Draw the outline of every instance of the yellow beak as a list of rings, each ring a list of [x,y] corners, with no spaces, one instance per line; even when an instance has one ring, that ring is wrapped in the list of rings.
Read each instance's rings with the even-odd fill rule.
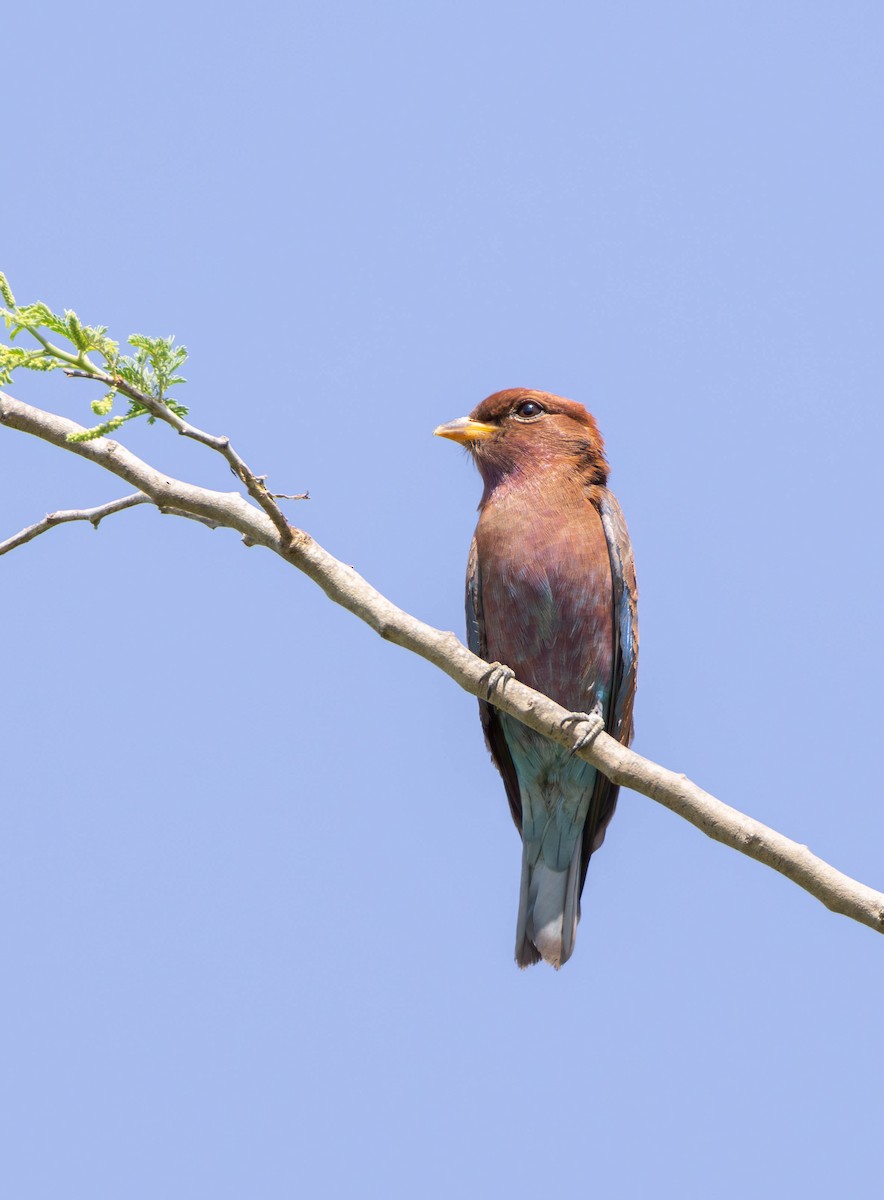
[[[447,438],[468,446],[472,443],[486,440],[496,435],[499,431],[497,426],[475,421],[467,417],[462,417],[439,426],[434,431],[434,436],[439,436]]]

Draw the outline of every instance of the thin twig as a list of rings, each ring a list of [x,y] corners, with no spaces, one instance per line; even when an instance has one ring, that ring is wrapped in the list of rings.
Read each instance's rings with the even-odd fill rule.
[[[61,524],[78,521],[89,521],[96,530],[102,520],[106,517],[144,503],[154,503],[151,497],[139,492],[91,509],[61,510],[49,514],[40,521],[22,530],[17,534],[0,543],[0,556],[28,542]],[[221,522],[173,507],[159,508],[162,514],[188,518],[204,525],[213,530],[221,526]]]
[[[186,421],[162,402],[132,386],[118,376],[99,369],[89,370],[74,368],[65,368],[64,373],[71,378],[84,378],[99,382],[140,403],[153,417],[168,424],[182,436],[192,439],[216,451],[225,458],[250,495],[269,517],[284,541],[291,542],[293,531],[271,493],[266,488],[263,478],[255,475],[231,445],[228,437],[209,434]]]
[[[192,520],[203,525],[212,530],[223,527],[223,523],[219,521],[203,516],[199,516],[190,512],[172,507],[168,507],[157,510],[163,515],[167,515],[180,517]]]
[[[215,492],[170,478],[136,457],[117,442],[106,438],[70,443],[67,434],[82,432],[82,427],[66,419],[17,401],[0,391],[0,425],[26,432],[93,462],[135,486],[163,510],[176,510],[237,530],[248,544],[265,546],[308,575],[336,602],[372,627],[381,637],[416,653],[444,671],[461,686],[588,761],[616,783],[642,793],[680,815],[710,837],[780,872],[830,908],[881,933],[884,929],[884,894],[843,874],[809,850],[715,798],[688,779],[638,755],[586,721],[503,672],[489,669],[489,664],[471,653],[453,633],[434,629],[400,609],[359,576],[355,570],[336,559],[302,531],[291,530],[291,538],[283,537],[269,515],[256,509],[238,493]]]
[[[0,556],[30,541],[53,528],[64,523],[76,521],[89,521],[96,530],[102,520],[106,517],[138,505],[151,502],[151,498],[142,492],[136,493],[91,509],[61,510],[48,514],[40,521],[22,530],[17,534],[0,543]]]

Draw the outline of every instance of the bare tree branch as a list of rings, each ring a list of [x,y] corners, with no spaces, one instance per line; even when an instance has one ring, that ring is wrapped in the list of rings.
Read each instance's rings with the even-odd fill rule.
[[[254,475],[243,460],[231,445],[228,437],[212,435],[190,424],[161,401],[139,390],[120,378],[97,368],[90,371],[68,368],[64,373],[70,377],[91,379],[101,383],[140,403],[152,416],[168,424],[182,436],[192,439],[216,451],[227,460],[233,472],[243,483],[252,497],[270,518],[282,538],[288,537],[289,528],[284,515],[275,502],[277,498],[298,499],[307,498],[306,494],[292,497],[271,494],[266,487],[264,477]]]
[[[40,521],[22,530],[17,534],[0,543],[0,556],[28,542],[61,524],[78,521],[89,521],[96,530],[102,520],[106,517],[144,503],[152,503],[152,499],[145,494],[139,492],[91,509],[61,510],[49,514]],[[159,509],[162,514],[184,517],[201,523],[212,529],[218,528],[220,523],[212,519],[174,508]]]
[[[636,754],[603,732],[599,718],[572,713],[515,679],[509,671],[472,655],[453,633],[432,628],[400,609],[359,576],[355,570],[331,556],[306,533],[287,526],[284,534],[259,499],[261,510],[239,494],[211,491],[166,476],[109,438],[69,444],[65,437],[83,429],[72,421],[22,403],[0,391],[0,424],[38,437],[89,460],[127,481],[163,510],[235,529],[248,545],[263,545],[309,576],[333,600],[373,628],[383,638],[416,653],[444,671],[462,687],[584,758],[616,783],[642,793],[680,815],[710,837],[780,872],[833,910],[884,933],[884,894],[837,871],[806,848],[720,801],[686,778]]]
[[[96,530],[104,518],[137,505],[151,502],[148,496],[139,492],[91,509],[61,510],[48,514],[40,521],[22,530],[17,534],[0,543],[0,556],[30,541],[60,524],[76,521],[89,521]]]

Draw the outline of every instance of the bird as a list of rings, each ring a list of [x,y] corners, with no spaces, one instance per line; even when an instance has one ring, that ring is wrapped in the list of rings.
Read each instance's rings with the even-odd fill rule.
[[[594,418],[581,403],[542,391],[516,388],[493,393],[465,416],[436,427],[434,434],[466,446],[477,466],[484,486],[468,562],[466,589],[467,640],[471,651],[490,663],[505,665],[521,681],[574,712],[600,715],[608,733],[625,745],[632,741],[638,651],[637,591],[631,542],[619,504],[607,487],[608,469],[603,441]],[[558,969],[572,956],[589,859],[602,843],[617,802],[618,788],[591,764],[480,699],[481,722],[489,752],[502,777],[512,816],[522,839],[522,866],[515,953],[516,964],[524,968],[543,960]]]

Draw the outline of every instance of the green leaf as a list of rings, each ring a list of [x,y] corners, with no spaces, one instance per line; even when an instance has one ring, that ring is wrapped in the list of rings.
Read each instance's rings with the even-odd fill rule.
[[[123,379],[136,389],[146,393],[165,403],[165,393],[171,387],[186,382],[185,378],[175,373],[187,358],[187,349],[183,346],[174,346],[174,336],[153,338],[134,333],[127,341],[137,352],[131,356],[121,356],[117,364],[117,370]]]
[[[104,374],[119,378],[135,390],[163,403],[176,415],[183,416],[188,412],[185,406],[166,399],[168,390],[187,381],[177,372],[187,358],[187,347],[174,345],[174,336],[160,337],[133,334],[128,340],[135,354],[120,356],[118,342],[108,337],[106,326],[86,326],[73,310],[66,309],[61,316],[42,301],[23,306],[17,305],[6,277],[0,272],[0,295],[7,306],[0,309],[11,343],[24,331],[40,344],[32,349],[0,343],[0,384],[8,383],[14,371],[19,368],[47,371],[59,368],[98,373],[100,369],[88,355],[94,353],[102,356]],[[152,424],[154,419],[138,400],[130,398],[128,412],[71,438],[76,441],[89,440],[113,431],[125,421],[146,415]],[[103,398],[90,403],[95,416],[106,416],[111,412],[118,389],[115,385]],[[46,331],[64,339],[73,349],[68,350],[49,341]]]
[[[94,440],[99,437],[105,436],[119,428],[128,418],[124,416],[117,416],[109,421],[93,428],[76,433],[71,433],[66,436],[66,441],[70,443],[80,443]]]
[[[11,329],[11,340],[15,338],[20,331],[36,328],[45,327],[66,335],[66,327],[64,321],[60,318],[55,316],[47,306],[40,301],[27,306],[14,308],[10,313],[4,313],[7,327]]]
[[[10,380],[15,369],[22,368],[43,371],[49,371],[64,365],[47,357],[43,349],[27,350],[21,347],[6,346],[0,343],[0,383],[7,384]]]
[[[93,413],[97,416],[106,416],[112,409],[116,393],[113,389],[102,398],[91,402],[91,406]]]

